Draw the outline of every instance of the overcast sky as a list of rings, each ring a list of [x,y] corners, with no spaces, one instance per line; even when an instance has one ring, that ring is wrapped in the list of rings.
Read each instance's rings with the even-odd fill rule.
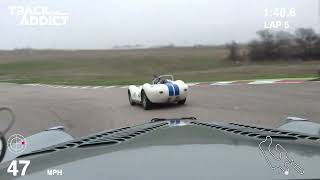
[[[270,20],[279,20],[279,18],[271,18],[265,17],[264,8],[295,8],[296,13],[295,17],[280,19],[282,21],[289,21],[291,28],[288,30],[292,31],[298,27],[311,27],[319,32],[319,7],[318,0],[107,0],[103,1],[99,0],[11,0],[0,0],[0,49],[4,49],[23,48],[28,47],[42,49],[52,48],[61,49],[102,49],[111,48],[114,46],[141,44],[147,46],[153,46],[171,44],[187,46],[197,44],[221,44],[233,40],[244,42],[255,38],[255,32],[260,29],[264,29],[264,22],[270,22]],[[9,6],[14,6],[33,7],[37,6],[48,7],[49,11],[57,11],[69,13],[69,18],[65,26],[25,26],[19,25],[21,17],[10,14]]]

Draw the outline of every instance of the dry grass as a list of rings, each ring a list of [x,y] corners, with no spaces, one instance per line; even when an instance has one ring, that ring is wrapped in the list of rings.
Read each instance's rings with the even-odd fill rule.
[[[225,60],[227,53],[226,49],[214,47],[189,48],[174,48],[152,49],[130,50],[88,50],[74,51],[50,50],[0,51],[0,80],[5,81],[21,83],[39,83],[93,85],[126,84],[135,84],[150,80],[153,74],[171,73],[186,81],[202,81],[225,80],[267,78],[300,77],[306,77],[315,76],[320,67],[320,61],[300,62],[284,62],[240,65],[232,65]]]

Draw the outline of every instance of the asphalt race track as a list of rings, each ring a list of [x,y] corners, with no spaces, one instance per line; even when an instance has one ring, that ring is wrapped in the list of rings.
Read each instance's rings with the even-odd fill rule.
[[[61,125],[65,126],[70,134],[76,137],[82,136],[103,130],[116,128],[133,125],[146,122],[155,117],[180,117],[195,116],[201,121],[236,122],[268,127],[276,127],[284,123],[287,116],[297,116],[307,118],[316,122],[320,122],[320,82],[306,82],[295,84],[270,84],[252,85],[248,84],[224,86],[203,85],[190,87],[189,95],[186,105],[180,106],[159,106],[152,110],[148,111],[143,110],[141,106],[130,106],[128,102],[127,93],[127,89],[117,87],[89,89],[83,88],[56,88],[0,83],[0,107],[4,106],[11,107],[15,113],[17,122],[9,134],[17,133],[28,136],[53,126]],[[6,115],[0,115],[0,128],[3,129],[7,123]]]

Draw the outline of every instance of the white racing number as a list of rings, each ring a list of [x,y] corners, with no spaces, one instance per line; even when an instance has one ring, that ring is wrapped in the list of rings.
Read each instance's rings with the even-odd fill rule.
[[[22,160],[16,161],[18,160],[13,160],[10,164],[7,170],[7,173],[12,173],[13,176],[17,176],[19,172],[18,168],[18,164],[24,165],[23,166],[23,168],[22,168],[20,176],[24,176],[26,173],[26,171],[28,167],[30,164],[30,160]]]

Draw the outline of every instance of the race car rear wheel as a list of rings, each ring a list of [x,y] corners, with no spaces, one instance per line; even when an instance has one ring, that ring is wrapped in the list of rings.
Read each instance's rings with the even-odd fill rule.
[[[131,94],[129,89],[128,91],[128,97],[130,105],[133,105],[131,106],[135,105],[135,103],[132,99]]]
[[[141,94],[142,100],[142,105],[145,110],[147,110],[151,109],[152,103],[151,102],[146,95],[144,91],[143,90]]]
[[[184,99],[177,102],[179,103],[177,104],[181,105],[185,104],[186,100],[187,99]]]

